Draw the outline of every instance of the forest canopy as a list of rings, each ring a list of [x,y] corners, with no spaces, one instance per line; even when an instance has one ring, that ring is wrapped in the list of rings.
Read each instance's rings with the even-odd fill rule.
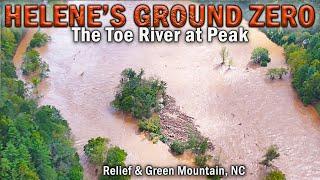
[[[296,89],[300,97],[304,104],[311,104],[316,103],[320,101],[320,32],[314,33],[306,31],[288,31],[278,30],[272,29],[274,30],[267,30],[266,33],[269,38],[273,41],[280,45],[284,46],[285,52],[286,60],[290,67],[293,77],[292,83],[294,88]]]
[[[130,113],[136,118],[150,118],[153,112],[155,112],[160,109],[160,104],[159,100],[165,92],[166,87],[166,83],[162,81],[155,79],[146,79],[142,77],[144,73],[142,69],[138,72],[136,72],[130,68],[125,70],[121,73],[122,77],[120,83],[119,88],[114,101],[112,103],[113,107],[119,110]]]
[[[18,44],[23,36],[23,29],[12,29],[2,28],[1,31],[2,36],[0,54],[1,72],[0,76],[1,80],[0,97],[0,179],[48,179],[49,176],[52,179],[83,179],[83,169],[79,162],[79,157],[72,145],[72,141],[70,135],[70,129],[66,120],[64,120],[57,109],[52,106],[46,106],[38,107],[37,102],[26,95],[26,90],[23,82],[18,80],[12,60],[14,54]]]

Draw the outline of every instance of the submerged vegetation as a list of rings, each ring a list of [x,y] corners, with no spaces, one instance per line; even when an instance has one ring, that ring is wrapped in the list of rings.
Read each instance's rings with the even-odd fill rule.
[[[265,158],[259,163],[263,165],[267,168],[267,171],[269,167],[270,169],[270,170],[267,174],[265,179],[268,180],[284,180],[286,179],[284,174],[278,169],[273,166],[272,162],[276,159],[280,157],[280,155],[278,151],[278,147],[274,145],[271,145],[267,150],[265,155],[263,157]]]
[[[288,73],[287,69],[283,68],[270,68],[272,69],[268,69],[268,71],[266,75],[272,80],[277,79],[275,78],[282,79],[284,75],[288,74]]]
[[[83,179],[83,170],[80,164],[78,155],[72,145],[72,141],[70,135],[70,130],[67,123],[62,117],[57,109],[51,106],[43,106],[38,108],[35,100],[30,99],[25,96],[26,92],[23,82],[17,79],[15,68],[12,62],[13,56],[18,43],[21,39],[23,34],[23,29],[14,29],[2,28],[1,31],[2,38],[1,39],[0,60],[1,66],[0,111],[0,179],[48,179],[48,177],[55,179]]]
[[[278,147],[274,145],[270,146],[267,150],[266,155],[265,153],[264,158],[260,163],[261,164],[267,167],[271,167],[272,165],[272,161],[278,158],[281,155],[278,152]]]
[[[220,52],[220,56],[222,61],[221,64],[222,65],[226,64],[227,61],[229,57],[229,55],[228,51],[226,47],[223,47]]]
[[[269,57],[269,51],[265,48],[259,47],[254,49],[251,55],[251,59],[255,64],[259,64],[263,67],[266,67],[267,65],[271,60]]]
[[[207,151],[209,147],[209,139],[196,134],[190,134],[187,142],[183,142],[178,140],[173,141],[170,145],[170,150],[174,153],[178,155],[180,155],[184,153],[185,151],[189,150],[195,154],[195,164],[198,166],[204,166],[206,165],[208,160],[211,159],[211,156],[206,154]]]

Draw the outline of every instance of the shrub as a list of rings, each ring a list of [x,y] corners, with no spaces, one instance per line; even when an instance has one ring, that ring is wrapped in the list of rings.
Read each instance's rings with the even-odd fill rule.
[[[108,151],[107,156],[107,160],[106,158],[105,164],[111,167],[120,166],[125,166],[125,162],[127,155],[127,153],[122,149],[117,146],[113,147],[111,147]]]
[[[127,153],[122,149],[117,146],[113,147],[111,147],[108,151],[107,156],[107,160],[106,158],[105,165],[106,165],[110,167],[123,166],[125,166],[125,162],[127,155]],[[103,176],[103,174],[101,174],[99,178],[99,180],[126,180],[130,179],[130,176],[124,176],[120,175],[112,176]]]
[[[267,62],[265,61],[263,61],[260,63],[261,67],[267,67]]]
[[[84,151],[85,153],[88,157],[90,162],[96,165],[102,165],[106,158],[107,148],[107,144],[109,141],[108,139],[100,137],[96,137],[98,138],[93,138],[88,141],[88,142],[84,147]]]
[[[31,81],[34,87],[38,87],[38,86],[40,83],[41,82],[40,78],[36,77],[32,77]]]
[[[286,178],[285,179],[285,174],[284,174],[279,170],[272,170],[272,171],[268,173],[265,179],[268,180],[285,180]]]
[[[154,144],[158,142],[158,141],[161,137],[161,135],[154,133],[149,133],[149,140],[151,140]]]
[[[160,137],[160,141],[164,143],[167,143],[168,142],[168,138],[164,135],[161,135]]]
[[[150,118],[160,103],[158,100],[165,92],[166,86],[165,82],[154,79],[146,79],[142,78],[144,71],[142,70],[138,73],[131,69],[125,69],[122,73],[122,77],[120,83],[118,92],[116,94],[115,99],[112,103],[112,105],[115,109],[130,113],[136,118],[142,119],[145,118]]]
[[[200,167],[205,167],[207,163],[207,162],[210,158],[210,156],[206,155],[197,155],[195,158],[195,164]]]
[[[209,145],[208,138],[205,138],[199,135],[198,135],[193,134],[189,135],[189,138],[187,142],[187,148],[192,150],[194,153],[199,154],[204,154],[207,150]]]
[[[208,179],[213,180],[218,180],[222,179],[222,177],[215,175],[211,176],[207,176]]]
[[[47,73],[49,72],[49,68],[47,63],[41,60],[41,58],[39,52],[33,49],[27,51],[24,56],[24,60],[22,66],[22,70],[24,75],[29,75],[32,73],[33,73],[37,72],[41,79],[47,77]]]
[[[269,53],[267,49],[266,48],[258,47],[259,48],[255,48],[252,53],[251,58],[251,59],[254,63],[259,64],[264,67],[268,66],[266,65],[272,60],[269,57]]]
[[[24,75],[29,75],[29,74],[34,72],[38,70],[40,66],[41,60],[39,52],[35,50],[30,50],[26,52],[24,56],[24,61],[22,65],[22,70]]]
[[[28,49],[32,49],[32,48],[44,46],[50,39],[50,35],[49,37],[46,33],[38,32],[40,31],[36,32],[33,36],[32,40],[30,42]]]
[[[281,78],[289,72],[284,68],[270,68],[272,69],[268,69],[268,71],[266,75],[272,80],[274,80],[276,78],[283,79]]]
[[[269,167],[273,164],[271,164],[273,160],[278,158],[281,155],[278,152],[278,147],[274,145],[270,146],[267,150],[266,155],[265,153],[264,158],[260,163],[261,164],[267,167]]]
[[[138,124],[140,132],[141,131],[146,131],[152,133],[154,133],[160,135],[161,133],[160,117],[157,115],[155,115],[150,118],[146,120],[139,120]]]
[[[184,143],[180,141],[176,140],[172,142],[170,146],[171,151],[177,154],[178,155],[179,155],[183,154],[186,149],[186,147]]]

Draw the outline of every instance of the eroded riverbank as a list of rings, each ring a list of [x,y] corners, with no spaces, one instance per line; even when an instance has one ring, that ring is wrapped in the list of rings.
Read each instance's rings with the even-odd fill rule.
[[[70,124],[75,141],[75,145],[80,153],[82,162],[85,166],[87,179],[91,179],[94,175],[92,170],[85,160],[82,150],[88,139],[99,136],[111,138],[111,143],[123,147],[128,153],[127,164],[151,164],[157,166],[172,166],[189,162],[189,158],[179,159],[172,156],[166,145],[161,143],[153,144],[141,135],[137,134],[137,127],[135,121],[121,113],[117,113],[110,107],[110,102],[114,99],[115,89],[118,84],[121,71],[129,66],[137,69],[144,68],[147,75],[155,75],[168,83],[168,94],[176,98],[177,103],[188,116],[194,117],[200,131],[212,141],[216,148],[213,155],[220,158],[222,164],[227,166],[231,164],[245,164],[248,168],[248,174],[246,179],[256,179],[262,171],[258,164],[267,147],[272,144],[277,144],[280,149],[280,158],[275,163],[286,175],[290,179],[308,179],[320,176],[320,140],[319,119],[312,108],[306,108],[300,102],[291,86],[290,78],[286,77],[280,81],[270,81],[265,78],[266,68],[246,69],[250,58],[250,54],[255,47],[261,46],[267,48],[271,55],[270,67],[286,67],[282,48],[269,41],[264,34],[255,29],[250,29],[250,42],[246,44],[220,44],[216,42],[199,44],[186,44],[182,42],[175,44],[139,44],[135,42],[131,44],[108,44],[104,42],[97,44],[73,44],[71,31],[67,29],[50,29],[49,33],[53,40],[45,47],[40,48],[41,56],[49,65],[51,71],[48,78],[41,84],[40,91],[43,96],[40,104],[51,104],[57,107]],[[226,46],[234,63],[232,69],[228,71],[224,68],[217,68],[220,62],[219,52],[222,46]],[[138,2],[125,2],[129,14]],[[24,52],[18,50],[15,59],[19,60]],[[129,20],[127,28],[135,27]],[[32,37],[27,35],[23,42]]]

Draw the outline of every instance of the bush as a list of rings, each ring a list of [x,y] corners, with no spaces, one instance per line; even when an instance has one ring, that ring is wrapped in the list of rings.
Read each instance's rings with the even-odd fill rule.
[[[261,67],[267,67],[267,65],[268,65],[266,61],[263,61],[260,63]]]
[[[269,57],[269,53],[267,49],[266,48],[258,47],[259,48],[255,48],[252,53],[251,58],[251,59],[254,63],[259,64],[264,67],[268,66],[266,65],[272,60]]]
[[[222,177],[215,175],[211,176],[207,176],[208,179],[213,180],[221,180],[222,178]]]
[[[193,134],[191,135],[190,135],[188,140],[187,143],[187,148],[192,150],[194,153],[199,154],[204,154],[207,150],[209,145],[208,138],[200,137],[202,136]]]
[[[116,94],[115,99],[112,103],[112,105],[115,109],[130,113],[136,118],[142,119],[145,118],[150,118],[155,111],[157,106],[158,108],[160,103],[158,99],[165,93],[166,85],[163,81],[160,81],[156,79],[146,79],[142,78],[144,71],[142,70],[138,73],[131,69],[125,69],[122,73],[122,77],[120,83],[118,92]]]
[[[186,147],[184,143],[180,141],[176,140],[172,142],[170,146],[170,148],[172,152],[177,154],[178,155],[179,155],[183,154],[186,149]]]
[[[164,135],[161,135],[160,137],[160,141],[164,143],[167,143],[168,142],[168,138]]]
[[[283,79],[281,78],[289,72],[284,68],[270,68],[272,69],[268,69],[268,71],[266,75],[272,80],[274,80],[276,78]]]
[[[154,133],[160,135],[161,133],[160,117],[158,115],[154,115],[154,116],[146,120],[139,120],[138,125],[140,131],[146,131],[150,133]]]
[[[24,56],[24,61],[22,65],[23,74],[25,75],[29,75],[29,74],[34,72],[38,70],[40,67],[41,60],[39,52],[35,50],[30,50],[26,52]]]
[[[286,60],[290,67],[293,77],[292,83],[302,101],[306,105],[320,101],[320,90],[319,92],[320,86],[319,84],[320,80],[320,50],[319,52],[320,45],[320,41],[319,25],[314,30],[310,31],[306,30],[298,31],[293,31],[289,30],[285,31],[281,31],[275,30],[266,34],[275,42],[281,45],[284,45]],[[281,42],[278,40],[281,39]]]
[[[267,167],[269,167],[273,164],[271,164],[273,160],[278,158],[281,155],[278,152],[278,147],[274,145],[270,146],[267,150],[266,155],[265,153],[264,158],[260,163],[261,164]]]
[[[127,153],[122,149],[117,146],[113,147],[111,147],[108,151],[107,156],[107,160],[106,158],[105,165],[106,165],[110,167],[123,166],[125,166],[125,162],[127,155]],[[99,180],[126,180],[130,179],[130,176],[123,176],[119,175],[113,176],[103,176],[103,174],[101,174],[99,178]]]
[[[50,39],[50,35],[49,37],[46,33],[43,33],[39,31],[37,32],[33,35],[32,41],[31,39],[28,49],[32,49],[32,48],[44,46]]]
[[[284,174],[279,170],[273,170],[269,173],[268,173],[265,179],[268,180],[284,180],[286,179]]]
[[[97,165],[102,165],[105,160],[106,160],[107,152],[107,144],[109,141],[108,139],[100,137],[96,137],[98,138],[93,138],[88,141],[88,142],[84,147],[84,151],[86,155],[89,159],[90,163]]]
[[[108,150],[107,157],[107,158],[105,162],[106,165],[111,167],[120,166],[125,166],[125,162],[127,155],[127,153],[122,149],[117,146],[113,147],[112,147]]]
[[[210,159],[210,156],[206,155],[197,155],[195,158],[195,164],[200,167],[205,167],[207,165],[207,161]]]
[[[29,75],[36,72],[40,75],[40,78],[44,78],[47,77],[47,74],[49,70],[48,64],[47,63],[42,61],[40,56],[39,52],[33,49],[28,51],[27,51],[24,56],[24,60],[22,66],[22,70],[24,75]]]

